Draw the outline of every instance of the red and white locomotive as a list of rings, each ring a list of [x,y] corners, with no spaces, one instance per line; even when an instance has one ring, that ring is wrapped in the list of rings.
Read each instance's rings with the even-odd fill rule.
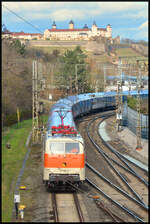
[[[81,183],[85,180],[85,161],[84,144],[83,140],[81,136],[77,131],[73,118],[72,112],[71,110],[72,106],[70,104],[71,102],[64,99],[59,101],[52,107],[48,121],[48,125],[44,143],[44,156],[43,154],[44,162],[43,179],[44,183],[50,187],[54,187],[58,185],[65,185],[68,181],[72,183],[77,185]]]

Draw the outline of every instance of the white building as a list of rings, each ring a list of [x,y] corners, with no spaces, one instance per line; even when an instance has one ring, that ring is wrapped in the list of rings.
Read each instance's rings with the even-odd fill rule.
[[[87,28],[89,27],[85,24],[83,28],[81,29],[75,29],[74,26],[74,22],[71,20],[69,24],[69,28],[67,29],[57,29],[56,27],[55,20],[52,25],[52,29],[49,29],[45,30],[44,35],[44,39],[57,40],[89,40],[91,37],[96,36],[100,36],[110,38],[112,37],[112,29],[109,23],[106,28],[98,28],[95,22],[93,22],[93,24],[91,28]]]
[[[29,40],[36,39],[38,40],[42,38],[42,35],[39,33],[31,33],[17,32],[3,32],[2,34],[2,38],[7,38],[20,39]]]

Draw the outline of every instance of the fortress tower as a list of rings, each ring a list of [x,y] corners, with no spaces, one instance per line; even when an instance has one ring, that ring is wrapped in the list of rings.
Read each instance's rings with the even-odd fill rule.
[[[52,27],[52,29],[56,29],[56,25],[54,20],[53,22]]]
[[[98,28],[95,21],[94,20],[92,27],[92,32],[97,33]]]
[[[69,23],[69,29],[74,29],[74,22],[71,20]]]
[[[111,37],[112,35],[112,29],[110,24],[108,24],[106,28],[107,32],[107,37]]]

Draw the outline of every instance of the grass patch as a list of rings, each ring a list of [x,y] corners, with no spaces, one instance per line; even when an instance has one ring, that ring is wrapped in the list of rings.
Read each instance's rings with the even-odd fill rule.
[[[142,99],[140,100],[141,108],[140,113],[144,114],[148,114],[148,99]],[[134,110],[137,110],[137,105],[136,107],[137,101],[138,100],[134,97],[127,97],[127,100],[128,106]]]
[[[16,182],[21,168],[24,157],[27,151],[27,149],[25,146],[26,141],[32,126],[32,120],[28,120],[20,122],[19,128],[17,124],[13,125],[5,130],[2,134],[2,220],[3,222],[7,222],[11,221],[11,219],[13,204],[14,194]],[[6,144],[8,141],[11,145],[11,149],[6,149]]]
[[[98,61],[96,62],[103,63],[108,63],[109,62],[109,58],[107,54],[102,54],[104,55],[98,55],[96,60]]]
[[[50,47],[46,46],[47,47],[41,46],[33,46],[34,49],[37,49],[43,51],[43,53],[49,53],[49,54],[53,53],[54,50],[57,50],[61,53],[59,54],[64,54],[64,53],[68,48],[68,50],[72,50],[76,47],[68,46],[70,47],[61,47],[63,46],[56,47],[48,46]]]
[[[120,49],[116,49],[116,52],[118,56],[142,56],[140,54],[135,51],[131,48],[118,48]]]
[[[128,57],[129,55],[128,62],[131,63],[135,63],[136,58],[130,58],[131,56],[134,57],[139,57],[136,59],[141,60],[145,59],[146,61],[146,57],[142,56],[141,55],[141,54],[135,51],[131,48],[119,48],[121,49],[116,49],[116,52],[118,56],[120,56],[125,57],[123,56]],[[122,60],[124,60],[123,58]]]
[[[21,122],[20,122],[19,126],[16,124],[6,128],[2,133],[2,222],[9,222],[11,221],[12,209],[14,205],[14,194],[16,183],[20,170],[22,167],[22,163],[24,159],[27,149],[25,145],[29,134],[32,129],[32,119],[28,120],[25,120]],[[9,142],[11,145],[11,149],[7,149],[5,144]],[[46,123],[47,121],[48,116],[43,116],[43,122]]]

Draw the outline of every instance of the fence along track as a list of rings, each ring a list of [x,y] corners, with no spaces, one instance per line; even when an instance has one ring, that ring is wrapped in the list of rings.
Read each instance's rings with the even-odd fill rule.
[[[77,193],[72,193],[68,194],[62,193],[64,194],[52,193],[52,204],[53,208],[54,220],[56,222],[66,222],[70,221],[75,222],[79,221],[80,222],[84,222],[84,220],[81,208],[79,202],[78,198]],[[76,210],[77,217],[75,217],[75,213],[74,209],[72,209],[72,213],[71,215],[71,210],[68,210],[68,205],[71,209],[72,208],[74,207],[69,203],[68,199],[65,199],[66,196],[72,196],[73,198],[73,200],[71,200],[75,206]],[[72,217],[73,220],[69,220],[68,217]],[[62,220],[66,218],[68,220]],[[63,195],[63,200],[62,202],[62,197]],[[62,204],[63,201],[63,204],[64,205],[60,205]]]

